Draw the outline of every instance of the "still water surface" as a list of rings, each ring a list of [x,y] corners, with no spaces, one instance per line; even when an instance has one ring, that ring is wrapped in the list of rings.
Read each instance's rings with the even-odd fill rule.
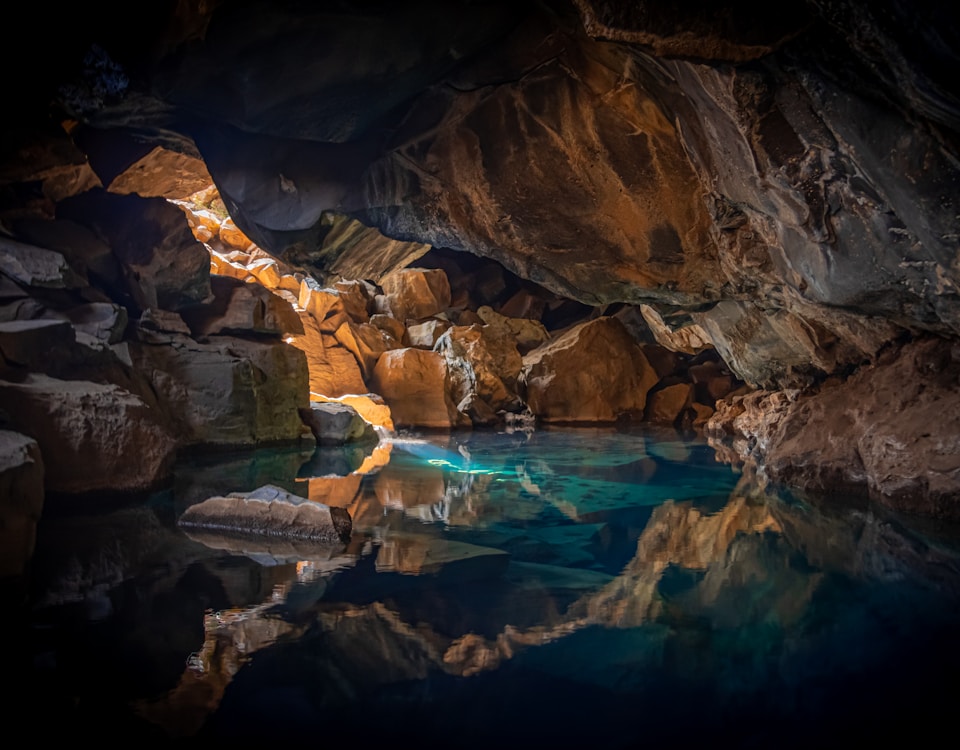
[[[953,728],[960,706],[960,544],[954,530],[895,517],[873,505],[840,498],[815,502],[772,492],[718,460],[706,441],[669,430],[578,429],[404,436],[369,449],[268,450],[197,458],[180,466],[173,487],[148,499],[87,513],[51,508],[40,524],[28,619],[28,678],[19,693],[35,716],[34,738],[48,733],[97,742],[162,740],[243,746],[296,740],[317,747],[580,748],[861,746],[907,727],[915,741]],[[268,483],[350,511],[355,523],[350,543],[333,547],[185,533],[175,523],[183,509],[209,496],[251,490]]]

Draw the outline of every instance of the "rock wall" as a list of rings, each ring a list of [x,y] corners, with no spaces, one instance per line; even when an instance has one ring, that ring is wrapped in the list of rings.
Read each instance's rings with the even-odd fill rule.
[[[957,12],[938,2],[789,0],[773,9],[747,0],[714,6],[600,2],[415,2],[401,5],[222,1],[191,13],[164,3],[144,3],[126,32],[117,34],[77,7],[44,23],[21,23],[27,44],[51,64],[9,85],[13,114],[3,122],[5,150],[0,170],[0,220],[6,237],[19,244],[5,252],[4,288],[14,321],[42,317],[23,287],[48,289],[42,307],[65,313],[82,302],[116,303],[147,332],[163,314],[212,304],[203,251],[161,197],[190,182],[188,171],[203,163],[241,235],[272,255],[301,265],[323,281],[346,268],[382,283],[381,264],[411,264],[432,246],[495,260],[525,280],[587,306],[643,305],[645,318],[662,322],[658,342],[708,338],[732,373],[755,389],[796,394],[796,403],[817,403],[830,382],[865,389],[871,371],[913,339],[949,353],[960,333],[960,102],[955,83],[960,34]],[[364,360],[350,371],[358,384],[375,369],[385,338],[359,320],[343,329],[327,324],[295,334],[339,353],[354,351]],[[664,415],[688,397],[665,382],[655,410]],[[857,444],[880,422],[873,411],[848,426]],[[116,354],[125,388],[144,374]],[[361,222],[396,243],[373,251]],[[176,177],[152,183],[143,179],[164,162]],[[490,416],[481,399],[469,405],[475,420]],[[24,245],[31,259],[54,261],[23,271]],[[954,391],[945,390],[944,409],[956,408]],[[333,385],[351,358],[326,377]],[[183,158],[162,160],[158,146]],[[806,465],[798,453],[784,464]]]

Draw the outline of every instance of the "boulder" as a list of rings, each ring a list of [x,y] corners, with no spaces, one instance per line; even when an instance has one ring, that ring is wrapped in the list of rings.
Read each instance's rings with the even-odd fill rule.
[[[486,335],[486,327],[474,326],[452,326],[439,339],[433,349],[444,357],[449,378],[451,394],[457,406],[469,397],[473,412],[484,423],[490,422],[490,416],[503,409],[512,410],[519,405],[516,391],[517,377],[520,371],[521,359],[512,339]],[[486,404],[486,409],[474,402],[478,400]],[[502,346],[498,351],[495,347],[498,343]]]
[[[379,303],[383,307],[382,311],[401,321],[424,319],[445,311],[451,305],[451,294],[449,282],[445,272],[441,269],[403,268],[384,277],[380,282],[384,293]]]
[[[304,430],[298,411],[309,404],[308,371],[306,357],[301,351],[278,340],[255,340],[216,336],[203,343],[174,333],[170,344],[162,345],[131,342],[130,353],[135,367],[149,378],[157,398],[183,444],[190,445],[251,446],[299,439]]]
[[[521,395],[532,413],[542,422],[613,422],[622,418],[641,419],[646,405],[647,393],[658,379],[639,346],[620,321],[610,317],[603,317],[576,326],[523,357],[523,368],[519,379]]]
[[[251,492],[237,492],[222,496],[211,497],[186,509],[178,519],[178,525],[187,529],[207,529],[244,535],[278,537],[334,543],[348,542],[352,533],[352,520],[346,509],[331,507],[290,493],[274,485],[265,485]]]
[[[550,334],[539,320],[509,317],[498,313],[488,306],[481,306],[476,312],[487,326],[500,331],[514,339],[517,350],[522,355],[547,342],[550,338]]]
[[[39,374],[30,374],[20,383],[0,381],[0,398],[16,430],[36,440],[43,458],[45,487],[48,492],[81,493],[100,491],[139,491],[153,488],[169,478],[177,442],[166,428],[161,414],[135,395],[117,386],[83,381],[66,381]]]
[[[309,407],[301,408],[299,413],[304,424],[309,427],[318,445],[342,445],[348,443],[377,441],[378,437],[374,427],[365,420],[356,409],[346,403],[326,402],[311,402]]]
[[[306,357],[309,375],[309,389],[311,394],[335,397],[351,394],[362,394],[369,390],[365,383],[356,357],[349,351],[340,345],[334,337],[321,332],[313,316],[302,315],[301,320],[304,326],[304,334],[289,336],[290,345],[302,351]]]
[[[689,383],[677,383],[649,393],[644,419],[649,422],[660,424],[671,425],[675,424],[683,412],[690,404],[693,389]]]
[[[466,420],[460,415],[451,397],[449,374],[444,356],[436,352],[412,348],[402,348],[389,351],[381,355],[374,370],[371,386],[373,391],[380,394],[389,406],[396,428],[415,427],[445,429],[463,425]]]

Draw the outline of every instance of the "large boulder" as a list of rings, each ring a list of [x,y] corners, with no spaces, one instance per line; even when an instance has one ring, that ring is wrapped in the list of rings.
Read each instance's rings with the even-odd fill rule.
[[[470,423],[458,411],[452,399],[449,372],[444,356],[436,352],[412,348],[402,348],[389,351],[381,355],[374,370],[371,386],[373,391],[380,394],[390,408],[396,428],[413,427],[448,429]]]
[[[639,345],[619,320],[609,317],[602,317],[577,326],[524,356],[520,382],[521,394],[530,410],[540,421],[563,423],[592,422],[611,423],[623,418],[642,420],[648,391],[658,380],[656,373],[647,361]]]
[[[312,401],[309,407],[300,409],[301,418],[308,427],[319,445],[342,445],[348,443],[376,441],[378,437],[374,427],[364,419],[354,407],[346,403]]]
[[[153,488],[169,478],[178,442],[166,428],[163,415],[136,395],[117,386],[84,381],[61,380],[38,374],[30,374],[20,383],[0,381],[0,398],[16,430],[34,439],[39,446],[44,465],[44,483],[47,491],[61,493],[83,493],[97,491],[139,491]]]
[[[896,351],[887,352],[876,364],[866,366],[846,380],[834,379],[811,391],[758,391],[726,401],[706,425],[712,441],[731,446],[746,460],[758,466],[764,477],[816,493],[844,491],[869,496],[897,509],[920,514],[960,519],[960,345],[934,337],[913,342]]]
[[[309,404],[309,377],[306,358],[301,351],[278,340],[253,340],[230,337],[211,337],[207,343],[201,343],[181,335],[171,334],[171,343],[163,345],[130,342],[130,354],[135,367],[149,379],[157,398],[183,444],[247,446],[297,440],[305,431],[298,412]]]

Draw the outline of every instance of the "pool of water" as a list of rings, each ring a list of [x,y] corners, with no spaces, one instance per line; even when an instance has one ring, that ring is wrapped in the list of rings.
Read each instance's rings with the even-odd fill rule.
[[[372,448],[256,451],[199,457],[179,465],[173,487],[144,499],[81,512],[61,502],[48,509],[39,527],[29,600],[7,662],[22,666],[13,715],[37,740],[47,733],[76,740],[262,743],[279,740],[348,747],[650,748],[711,744],[726,747],[802,747],[879,741],[906,727],[914,741],[952,728],[960,689],[960,539],[954,529],[895,516],[869,503],[842,497],[813,501],[775,492],[718,460],[704,439],[659,429],[573,429],[400,436]],[[311,499],[347,508],[355,522],[349,543],[334,546],[184,533],[175,522],[185,508],[210,496],[254,489],[272,483]]]

